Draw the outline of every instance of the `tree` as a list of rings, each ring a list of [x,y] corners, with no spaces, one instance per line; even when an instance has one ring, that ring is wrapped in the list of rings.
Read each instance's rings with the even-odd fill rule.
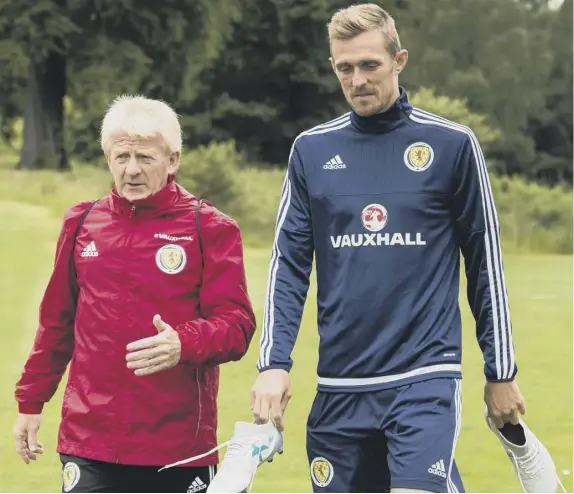
[[[573,54],[572,43],[573,29],[572,25],[573,11],[573,0],[565,0],[558,12],[551,12],[548,29],[551,34],[551,43],[554,59],[552,64],[549,83],[544,92],[545,104],[544,110],[533,116],[530,121],[529,131],[533,137],[538,155],[538,159],[532,171],[534,177],[545,182],[553,184],[562,181],[572,184],[573,106],[572,88],[573,84],[573,69],[572,64]]]
[[[74,114],[70,121],[70,136],[72,151],[91,161],[102,154],[96,139],[103,110],[115,95],[122,93],[140,93],[149,97],[163,99],[174,107],[182,117],[184,128],[187,121],[186,107],[201,96],[203,88],[202,76],[218,59],[224,44],[232,34],[232,23],[241,17],[240,0],[165,0],[159,3],[149,0],[143,2],[108,0],[100,0],[101,9],[94,14],[91,0],[74,0],[74,18],[78,22],[91,16],[91,22],[84,27],[83,36],[88,40],[74,52],[70,65],[74,75],[70,90],[70,98],[73,103]]]
[[[30,169],[41,168],[68,169],[68,161],[64,141],[63,114],[63,98],[66,92],[66,52],[68,48],[70,36],[79,30],[65,14],[65,0],[42,0],[38,2],[25,1],[13,2],[3,0],[0,4],[0,32],[4,41],[0,42],[0,52],[6,51],[16,55],[14,61],[3,57],[1,63],[12,77],[6,77],[3,83],[13,87],[24,80],[22,66],[28,66],[25,88],[23,145],[21,150],[19,166]],[[4,113],[3,126],[5,132],[11,117],[15,112],[15,99],[13,98],[2,105],[7,109]]]
[[[68,168],[68,162],[64,137],[64,103],[66,95],[71,96],[70,104],[75,120],[68,133],[74,143],[79,134],[79,146],[72,145],[72,152],[82,151],[85,157],[95,157],[97,148],[97,127],[105,106],[120,92],[142,92],[151,97],[162,98],[175,105],[196,94],[199,74],[215,60],[230,30],[229,25],[240,13],[239,0],[165,0],[159,3],[148,0],[99,0],[96,4],[88,0],[22,0],[12,3],[8,0],[0,0],[0,38],[4,40],[0,48],[19,55],[15,62],[0,58],[9,75],[0,78],[0,86],[17,87],[26,81],[26,96],[23,103],[14,93],[0,107],[5,135],[18,109],[24,116],[24,141],[21,154],[21,166],[28,168]],[[22,75],[21,66],[24,62],[29,68],[27,76]]]
[[[420,87],[434,88],[439,94],[467,100],[470,110],[487,116],[490,122],[502,131],[503,137],[492,150],[492,157],[496,159],[498,172],[530,175],[538,158],[535,143],[528,131],[529,120],[544,110],[546,104],[545,91],[550,81],[550,69],[553,60],[549,28],[544,17],[549,9],[533,9],[518,1],[480,0],[435,0],[431,2],[408,2],[406,10],[397,10],[397,21],[404,45],[410,52],[409,62],[402,79],[406,87],[415,90]]]
[[[271,0],[264,2],[256,0],[244,0],[241,21],[234,23],[233,37],[226,43],[217,62],[203,80],[203,91],[197,99],[191,100],[182,108],[187,116],[183,119],[192,144],[205,144],[213,139],[224,141],[231,139],[236,141],[239,149],[252,159],[275,163],[285,163],[293,138],[306,127],[333,117],[333,101],[337,95],[338,86],[334,77],[325,77],[330,71],[325,26],[329,13],[329,2],[322,0]]]
[[[348,7],[351,2],[344,0],[244,0],[242,4],[244,15],[234,25],[233,35],[226,44],[217,63],[205,76],[202,96],[185,107],[187,134],[193,136],[188,145],[205,144],[213,139],[224,141],[234,139],[239,149],[253,161],[285,165],[294,138],[304,130],[337,117],[349,110],[329,61],[329,50],[326,24],[338,8]],[[386,8],[397,8],[404,4],[404,0],[383,1]]]

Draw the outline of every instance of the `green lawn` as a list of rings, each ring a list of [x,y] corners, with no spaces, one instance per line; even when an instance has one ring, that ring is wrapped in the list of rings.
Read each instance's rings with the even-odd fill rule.
[[[59,219],[54,219],[44,208],[0,201],[0,275],[2,323],[0,337],[0,364],[4,378],[0,383],[0,417],[4,432],[0,436],[0,492],[57,492],[59,488],[59,464],[55,450],[62,386],[53,401],[46,407],[40,437],[47,453],[37,462],[26,467],[13,450],[11,431],[16,415],[13,388],[34,336],[39,300],[50,272]],[[553,455],[566,487],[571,493],[572,477],[572,258],[557,256],[507,256],[505,260],[519,372],[519,384],[526,398],[528,424],[543,441]],[[463,297],[465,330],[463,426],[457,451],[457,460],[468,492],[521,492],[508,460],[499,444],[484,424],[482,394],[483,383],[481,357],[475,341],[473,324]],[[286,417],[285,454],[259,470],[254,487],[256,492],[307,492],[311,490],[305,454],[305,420],[314,395],[317,337],[315,327],[316,314],[312,289],[294,356],[295,366],[292,375],[293,398]],[[249,352],[241,362],[223,366],[220,396],[220,436],[222,441],[230,438],[235,420],[250,420],[249,391],[254,379],[259,331]],[[247,250],[246,256],[250,291],[261,322],[270,250]]]

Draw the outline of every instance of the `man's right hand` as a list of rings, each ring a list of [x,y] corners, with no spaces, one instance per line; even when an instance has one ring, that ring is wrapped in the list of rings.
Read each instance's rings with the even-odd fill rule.
[[[282,369],[271,369],[260,373],[257,379],[251,390],[251,408],[256,421],[259,423],[266,423],[271,416],[278,430],[282,432],[284,430],[283,415],[291,396],[289,373]]]
[[[41,422],[41,414],[25,414],[19,413],[18,418],[14,427],[13,432],[16,446],[16,450],[26,464],[30,464],[30,460],[36,460],[38,454],[43,454],[43,445],[37,440],[37,435]]]

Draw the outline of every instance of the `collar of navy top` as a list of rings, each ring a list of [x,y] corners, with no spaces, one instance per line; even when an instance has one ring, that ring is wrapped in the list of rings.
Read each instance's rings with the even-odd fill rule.
[[[400,95],[392,105],[386,110],[370,116],[360,116],[355,111],[351,111],[350,117],[353,126],[361,132],[374,134],[390,132],[407,121],[408,116],[412,110],[412,106],[409,102],[406,90],[400,86]]]

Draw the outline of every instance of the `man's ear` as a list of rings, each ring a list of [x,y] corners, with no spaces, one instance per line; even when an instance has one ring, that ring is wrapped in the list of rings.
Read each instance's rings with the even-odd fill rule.
[[[401,49],[395,56],[395,60],[394,61],[395,65],[395,69],[399,74],[404,69],[407,63],[408,59],[408,51],[405,49]]]
[[[332,57],[329,57],[329,60],[332,68],[335,73],[336,73],[335,65],[334,60]]]
[[[178,151],[171,154],[169,160],[170,158],[170,165],[169,163],[168,173],[171,175],[175,175],[180,165],[180,162],[181,152]]]

